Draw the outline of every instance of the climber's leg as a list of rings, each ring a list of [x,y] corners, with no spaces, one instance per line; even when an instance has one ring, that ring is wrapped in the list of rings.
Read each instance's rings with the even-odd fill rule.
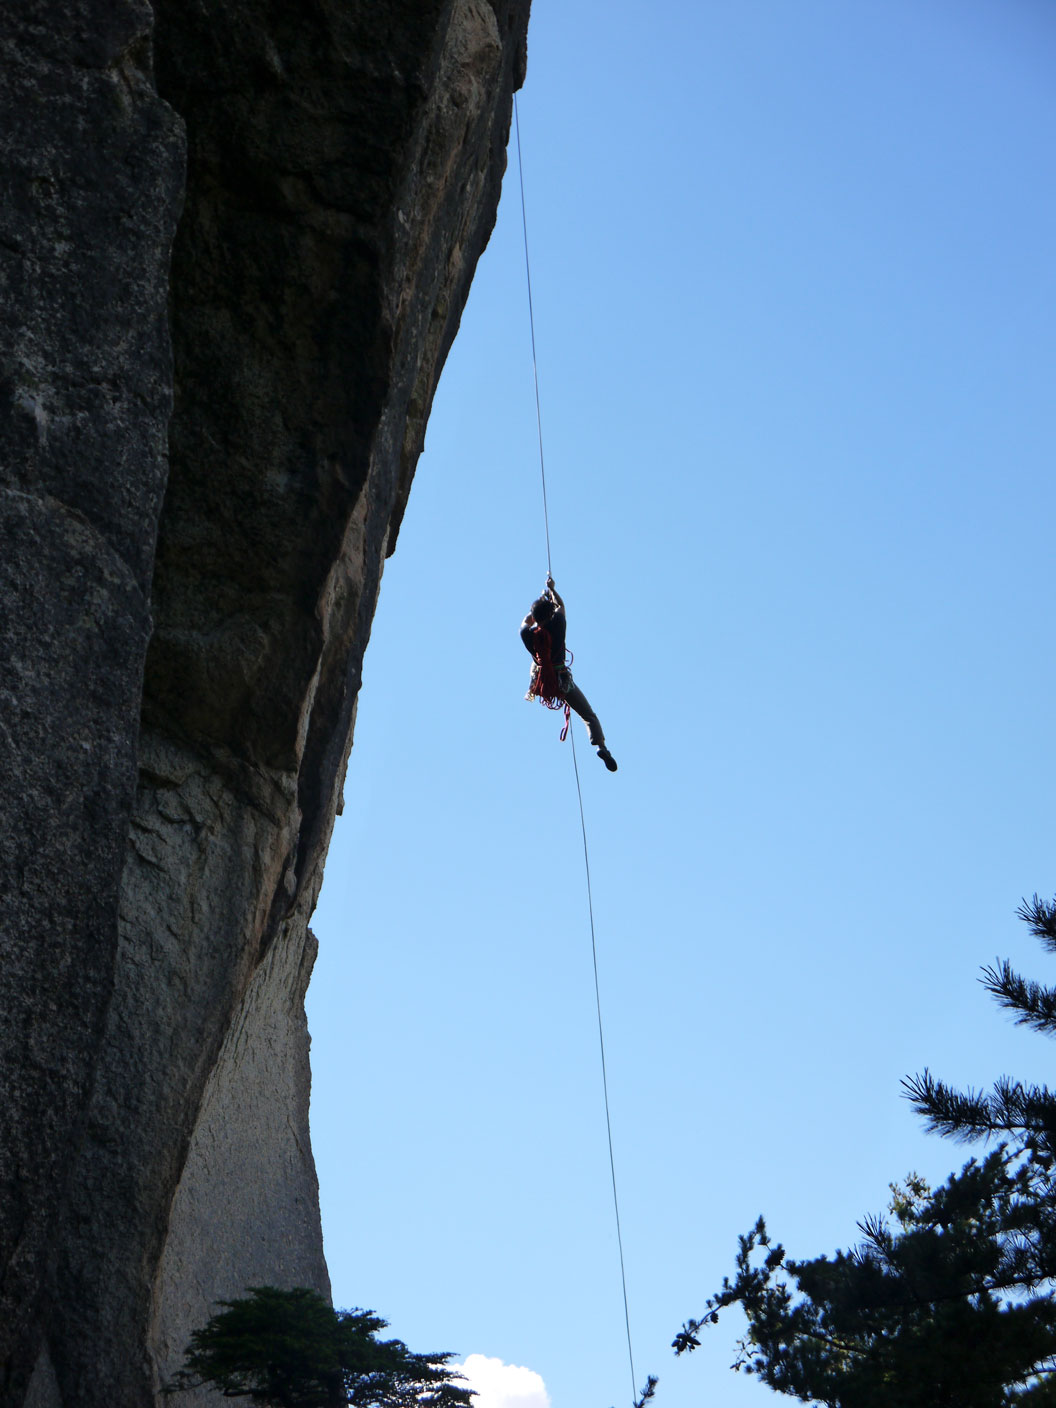
[[[577,685],[571,682],[564,696],[566,701],[575,713],[582,718],[587,725],[589,741],[591,746],[600,749],[605,747],[604,733],[601,724],[582,691]]]
[[[618,765],[605,744],[604,734],[600,722],[582,691],[570,679],[564,694],[565,701],[587,724],[590,745],[597,749],[598,756],[605,764],[608,770],[615,773]]]

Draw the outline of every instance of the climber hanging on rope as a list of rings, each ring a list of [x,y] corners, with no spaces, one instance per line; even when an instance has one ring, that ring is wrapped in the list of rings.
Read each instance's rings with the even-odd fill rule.
[[[550,709],[566,708],[572,708],[587,724],[589,741],[609,770],[615,772],[618,765],[606,746],[602,727],[584,694],[575,683],[565,661],[566,616],[564,602],[556,591],[552,576],[547,576],[545,593],[534,601],[520,628],[521,639],[534,661],[526,700],[537,698]]]

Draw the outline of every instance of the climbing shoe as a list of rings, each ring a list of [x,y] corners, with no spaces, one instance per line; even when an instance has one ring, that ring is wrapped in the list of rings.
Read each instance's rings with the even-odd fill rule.
[[[603,761],[610,772],[615,772],[617,769],[617,764],[615,759],[606,747],[602,746],[597,749],[599,758]]]

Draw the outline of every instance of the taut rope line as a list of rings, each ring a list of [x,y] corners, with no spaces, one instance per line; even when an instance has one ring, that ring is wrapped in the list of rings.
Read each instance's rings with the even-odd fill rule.
[[[542,495],[548,570],[548,576],[552,576],[551,553],[547,502],[539,380],[537,362],[527,228],[522,156],[517,98],[514,93],[514,111],[522,217],[522,221],[532,354]]]
[[[619,1256],[626,1333],[632,1389],[632,1404],[637,1400],[637,1381],[634,1365],[621,1224],[618,1200],[611,1123],[597,953],[586,823],[575,742],[574,730],[570,732],[581,826],[591,938],[600,1056],[611,1180]]]
[[[585,813],[574,736],[572,731],[572,753],[581,825],[592,952],[599,1044],[610,1170],[619,1257],[628,1356],[632,1387],[631,1404],[637,1403],[637,1383],[634,1364],[625,1265],[618,1197],[609,1100],[597,950]],[[539,384],[531,282],[518,103],[514,94],[514,112],[530,326],[544,522],[547,554],[548,578],[552,578],[551,557]]]

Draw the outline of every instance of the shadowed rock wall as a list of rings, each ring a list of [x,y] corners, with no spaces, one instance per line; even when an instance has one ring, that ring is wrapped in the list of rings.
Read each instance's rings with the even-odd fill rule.
[[[166,476],[166,429],[173,395],[166,306],[170,246],[184,191],[181,123],[156,93],[150,68],[150,9],[124,0],[15,1],[0,8],[0,512],[0,1397],[20,1403],[39,1339],[47,1267],[79,1140],[114,978],[119,890],[135,786],[136,748],[156,527]]]
[[[214,1300],[259,1282],[327,1286],[307,1125],[308,1065],[302,1002],[315,944],[307,931],[341,789],[382,560],[393,545],[440,369],[495,215],[514,86],[521,81],[527,0],[157,1],[152,78],[147,5],[67,5],[64,33],[93,35],[50,54],[56,6],[11,27],[26,112],[46,71],[58,100],[24,128],[28,154],[0,150],[25,185],[23,229],[0,208],[0,276],[19,329],[0,367],[12,427],[0,467],[0,727],[3,878],[15,917],[3,920],[0,1130],[0,1339],[3,1405],[147,1407]],[[56,273],[31,263],[43,229]],[[174,372],[170,377],[163,309],[167,283]],[[186,130],[187,177],[181,184],[181,118]],[[46,173],[61,201],[33,185]]]

